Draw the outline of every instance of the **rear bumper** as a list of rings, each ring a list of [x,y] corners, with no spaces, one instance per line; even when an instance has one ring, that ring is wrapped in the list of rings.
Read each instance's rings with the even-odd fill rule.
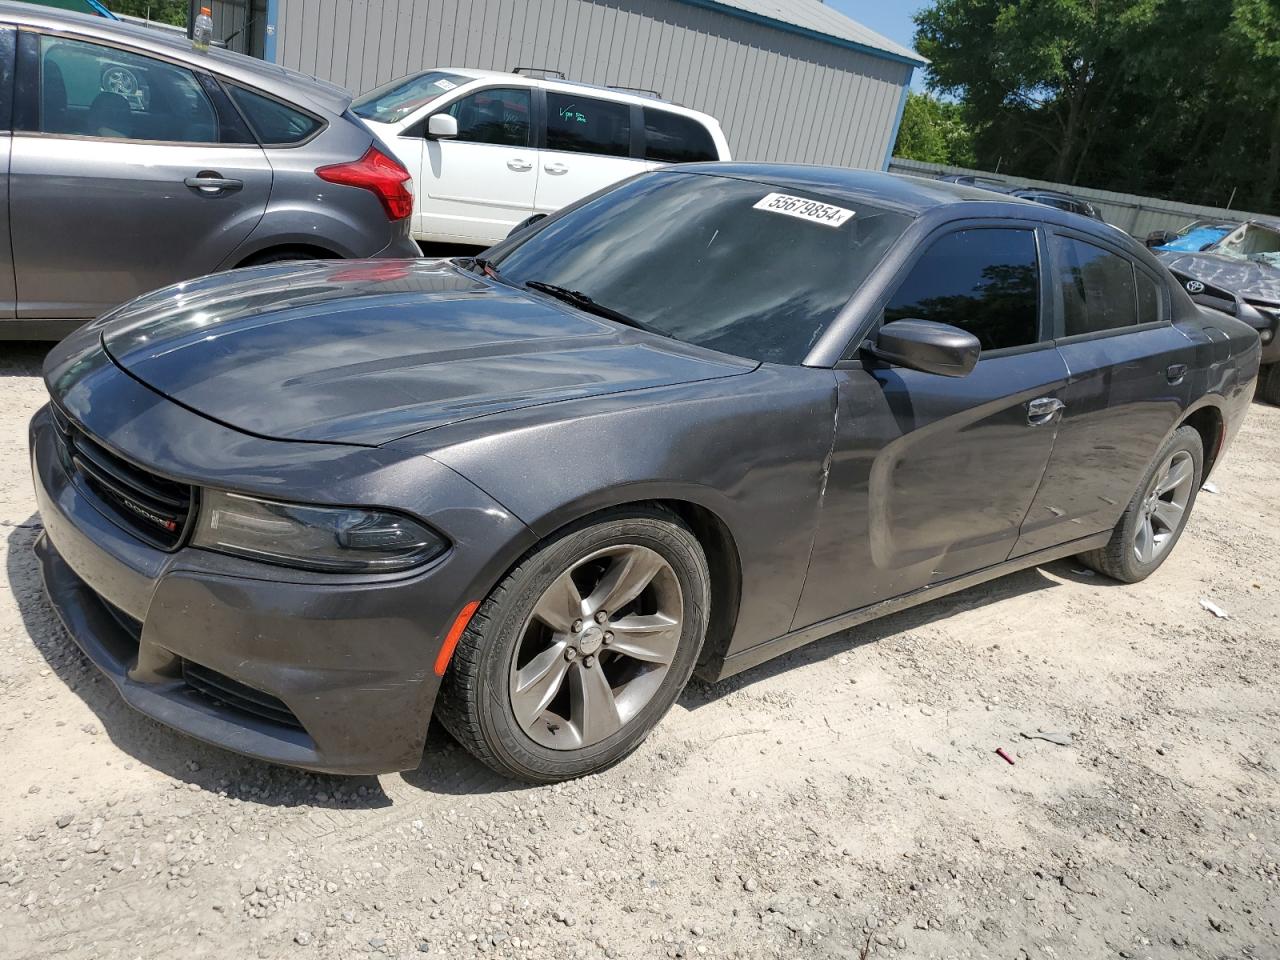
[[[48,597],[73,639],[134,709],[192,737],[266,761],[331,773],[374,774],[418,767],[440,679],[432,667],[453,618],[478,586],[472,557],[455,549],[410,577],[357,579],[289,570],[187,547],[170,552],[146,544],[113,521],[69,473],[58,453],[60,436],[47,407],[33,418],[30,437],[35,491],[45,531],[34,547]],[[439,492],[457,503],[479,493],[468,485],[448,489],[449,473],[440,467]],[[495,513],[492,500],[476,504]]]

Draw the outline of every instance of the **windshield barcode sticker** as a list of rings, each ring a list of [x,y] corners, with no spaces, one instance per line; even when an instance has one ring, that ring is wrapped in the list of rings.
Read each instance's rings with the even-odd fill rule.
[[[838,228],[854,216],[854,211],[799,197],[778,193],[769,193],[755,204],[753,208],[782,214],[832,227]]]

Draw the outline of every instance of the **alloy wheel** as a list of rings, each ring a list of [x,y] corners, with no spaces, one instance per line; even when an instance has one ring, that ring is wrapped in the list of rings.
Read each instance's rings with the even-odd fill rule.
[[[594,551],[560,574],[540,596],[525,623],[510,666],[509,691],[512,712],[520,728],[537,744],[551,749],[570,750],[597,744],[619,731],[648,704],[661,685],[677,653],[683,630],[684,597],[672,566],[654,550],[635,544],[620,544]]]
[[[1195,463],[1190,453],[1179,449],[1156,471],[1154,481],[1146,493],[1134,538],[1133,550],[1139,562],[1147,565],[1159,558],[1168,548],[1181,527],[1192,492],[1195,473]]]

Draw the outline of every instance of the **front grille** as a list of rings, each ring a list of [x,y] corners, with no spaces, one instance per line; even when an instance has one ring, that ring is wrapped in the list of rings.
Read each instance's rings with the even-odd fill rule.
[[[191,487],[154,474],[117,456],[95,441],[54,403],[51,408],[60,439],[63,465],[83,489],[88,489],[116,522],[140,538],[162,549],[173,550],[180,544],[193,515],[193,496]]]
[[[188,687],[210,700],[243,713],[247,713],[280,725],[303,730],[302,725],[286,704],[274,697],[189,660],[183,659],[182,664],[183,678]]]

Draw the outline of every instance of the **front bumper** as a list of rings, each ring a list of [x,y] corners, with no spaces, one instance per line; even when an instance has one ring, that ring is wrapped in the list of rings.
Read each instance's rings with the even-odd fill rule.
[[[131,706],[148,716],[203,741],[268,761],[332,773],[369,774],[416,768],[419,763],[440,679],[432,669],[443,638],[462,605],[485,592],[492,569],[476,560],[481,552],[453,549],[413,576],[365,578],[303,573],[186,547],[169,552],[146,544],[110,518],[57,454],[60,437],[47,407],[31,421],[31,446],[36,495],[45,530],[35,548],[48,596],[71,636]],[[520,549],[522,526],[465,480],[433,464],[435,493],[451,500],[448,512],[458,540],[478,545],[514,537],[513,547]],[[190,430],[228,431],[151,395],[153,416],[191,418]],[[122,376],[121,390],[146,389]]]

